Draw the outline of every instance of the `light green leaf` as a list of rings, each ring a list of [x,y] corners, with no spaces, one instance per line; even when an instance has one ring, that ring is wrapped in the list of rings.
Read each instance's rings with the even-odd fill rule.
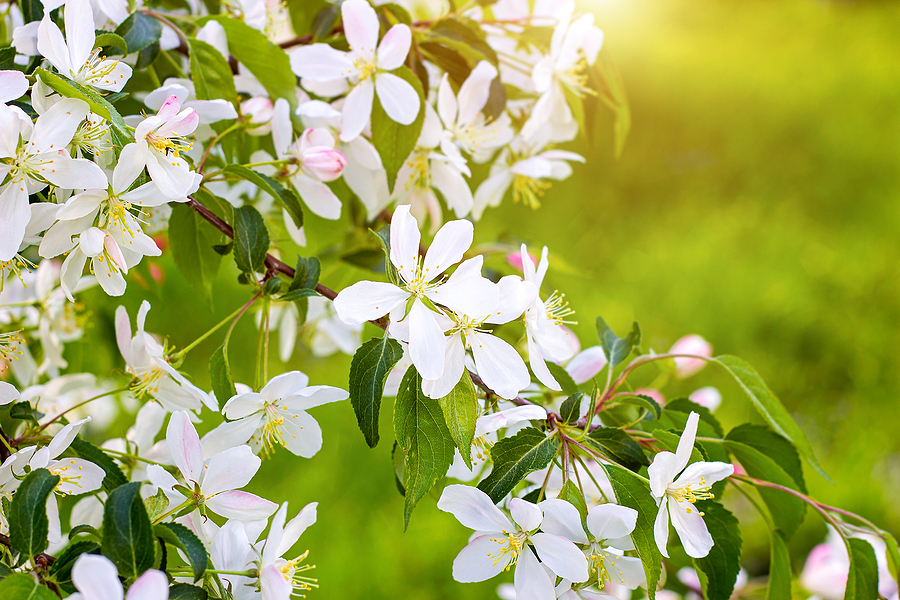
[[[807,493],[805,482],[802,470],[802,464],[797,450],[791,442],[764,426],[746,423],[733,428],[727,435],[727,440],[744,444],[753,448],[770,458],[793,479],[799,491]]]
[[[771,549],[771,554],[769,570],[769,577],[766,600],[791,600],[792,596],[791,587],[792,576],[789,551],[785,539],[779,531],[770,529]]]
[[[419,137],[424,119],[425,112],[424,99],[421,83],[407,67],[402,67],[392,72],[413,86],[419,98],[419,110],[416,119],[409,125],[402,125],[392,120],[383,109],[377,95],[374,100],[371,119],[372,142],[379,154],[387,174],[389,190],[393,190],[398,172],[414,148]]]
[[[133,482],[118,487],[110,493],[105,506],[103,521],[103,536],[101,544],[103,554],[115,564],[120,575],[126,578],[133,579],[139,576],[154,564],[155,554],[151,523],[139,493],[141,482]]]
[[[738,521],[732,513],[716,502],[706,500],[696,503],[695,507],[700,510],[714,544],[707,556],[693,560],[706,600],[728,600],[732,594],[740,567],[742,541]]]
[[[580,391],[578,385],[564,368],[548,360],[546,364],[552,375],[560,385],[562,392],[568,395],[576,394]]]
[[[48,588],[40,584],[35,576],[23,573],[14,573],[4,578],[0,583],[0,597],[4,600],[58,600],[58,597]]]
[[[374,448],[379,440],[378,426],[380,409],[386,377],[403,355],[403,350],[399,343],[386,335],[381,338],[374,338],[366,342],[355,352],[351,364],[349,376],[349,390],[350,400],[358,421],[359,426],[370,448]]]
[[[879,579],[877,562],[873,547],[866,541],[856,538],[850,538],[846,540],[849,546],[850,566],[844,600],[865,600],[878,598],[878,583]]]
[[[480,409],[474,385],[467,370],[463,370],[462,377],[449,394],[439,399],[445,422],[455,443],[466,465],[472,470],[471,457],[471,450],[475,431],[476,421],[480,413]]]
[[[222,234],[193,211],[188,205],[173,202],[168,231],[171,250],[176,265],[192,287],[203,295],[208,303],[212,303],[212,286],[222,258],[212,247],[224,242]]]
[[[242,165],[231,164],[224,167],[223,172],[249,181],[273,197],[287,211],[296,227],[302,227],[304,222],[303,212],[298,195],[292,189],[285,187],[275,179]]]
[[[9,524],[9,540],[12,547],[20,552],[22,556],[20,560],[28,559],[44,551],[48,544],[49,523],[46,506],[47,500],[60,480],[60,476],[51,474],[47,469],[40,468],[32,471],[25,477],[13,496],[8,516]]]
[[[557,454],[559,443],[558,438],[533,427],[526,427],[513,436],[502,439],[493,446],[490,452],[493,465],[491,473],[476,486],[490,496],[495,503],[500,502],[529,473],[547,467]]]
[[[194,84],[196,96],[200,100],[206,100],[223,99],[235,104],[238,100],[233,74],[227,61],[218,50],[209,44],[191,37],[188,41],[190,52],[190,68],[191,78]]]
[[[120,36],[114,33],[107,32],[97,33],[94,44],[94,48],[113,47],[119,49],[122,54],[127,54],[127,50],[128,50],[126,41]]]
[[[556,498],[565,500],[577,508],[583,522],[586,518],[588,509],[583,495],[572,479],[567,479]]]
[[[624,431],[614,428],[599,428],[590,432],[584,440],[597,449],[609,459],[633,471],[639,470],[643,466],[647,466],[651,463],[639,445]]]
[[[599,315],[596,320],[596,326],[600,343],[609,362],[609,368],[613,368],[625,360],[635,348],[639,346],[641,339],[641,334],[640,329],[637,323],[633,323],[631,332],[624,338],[619,338],[606,323]]]
[[[698,413],[700,421],[708,424],[719,438],[724,437],[724,430],[719,422],[709,409],[692,401],[687,398],[678,398],[665,403],[665,411],[674,411],[684,413],[686,422],[687,417],[692,412]]]
[[[397,394],[394,413],[394,426],[399,447],[406,453],[404,486],[406,490],[404,513],[404,529],[408,526],[411,513],[416,504],[448,470],[453,459],[455,445],[443,417],[438,401],[427,397],[421,391],[421,378],[412,365],[402,380]]]
[[[633,395],[617,397],[614,401],[610,403],[610,406],[624,404],[638,406],[647,410],[654,418],[647,417],[648,420],[660,419],[662,413],[662,409],[658,403],[651,397],[641,394],[635,394]]]
[[[242,272],[252,273],[261,269],[264,263],[269,246],[270,238],[262,216],[257,209],[249,205],[245,205],[235,210],[234,235],[234,255],[237,266]]]
[[[209,369],[212,388],[218,400],[221,404],[237,394],[234,382],[227,353],[227,348],[224,343],[211,356],[209,362]]]

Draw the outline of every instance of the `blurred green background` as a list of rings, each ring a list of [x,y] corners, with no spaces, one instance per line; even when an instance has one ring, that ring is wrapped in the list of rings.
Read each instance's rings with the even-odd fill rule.
[[[799,421],[835,482],[832,486],[807,468],[809,489],[817,499],[854,511],[900,532],[900,428],[898,424],[900,292],[897,275],[900,185],[900,5],[886,2],[765,1],[595,0],[582,6],[595,12],[630,96],[633,126],[621,160],[612,159],[611,116],[598,114],[593,150],[572,144],[589,158],[570,180],[553,186],[538,212],[510,202],[488,212],[475,233],[480,243],[507,236],[551,248],[551,270],[544,291],[565,291],[581,323],[574,328],[585,346],[595,344],[594,317],[601,314],[618,331],[639,320],[647,347],[663,352],[682,334],[699,333],[714,344],[716,352],[740,355],[756,367]],[[309,548],[321,588],[309,598],[492,598],[498,581],[459,585],[450,578],[451,562],[470,533],[426,498],[415,511],[408,532],[402,532],[402,499],[395,489],[389,451],[393,437],[389,405],[382,414],[382,443],[373,451],[366,447],[348,402],[312,410],[324,430],[324,449],[310,461],[283,452],[265,463],[252,488],[275,500],[290,500],[292,514],[309,501],[319,501],[319,523],[303,535],[299,548]],[[222,269],[216,285],[214,315],[192,291],[170,261],[164,257],[165,284],[150,290],[131,284],[123,301],[133,316],[142,298],[164,298],[148,317],[148,331],[169,333],[174,344],[185,345],[245,301],[232,266]],[[709,369],[665,392],[670,399],[704,385],[718,385],[725,397],[718,414],[726,428],[757,417],[737,388]],[[93,342],[112,333],[113,302],[94,310],[89,336],[68,350],[74,366],[106,373],[123,365],[100,357]],[[350,357],[315,359],[299,348],[288,367],[305,371],[314,382],[345,386]],[[766,528],[748,511],[744,529],[744,564],[753,574],[765,571],[768,553]],[[239,380],[250,382],[255,333],[251,319],[244,318],[231,344]],[[817,517],[810,515],[792,542],[795,569],[826,531]],[[191,352],[184,368],[207,387],[206,359],[221,341],[221,333]],[[315,252],[340,238],[341,232],[308,214],[309,250]],[[345,266],[325,265],[322,281],[337,289],[365,273]]]

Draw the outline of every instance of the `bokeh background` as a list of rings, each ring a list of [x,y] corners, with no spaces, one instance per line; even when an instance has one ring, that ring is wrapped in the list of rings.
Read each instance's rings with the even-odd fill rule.
[[[620,161],[613,158],[610,113],[597,113],[593,145],[572,144],[588,158],[570,180],[552,187],[538,212],[509,202],[488,212],[476,232],[479,243],[505,238],[550,247],[552,255],[547,285],[565,292],[581,323],[574,327],[585,346],[596,344],[593,318],[600,314],[618,331],[639,320],[647,347],[662,351],[683,334],[699,333],[714,344],[717,353],[737,354],[753,363],[801,424],[835,483],[830,484],[807,468],[809,489],[816,498],[857,512],[900,532],[900,440],[898,327],[900,323],[897,233],[900,229],[900,4],[885,2],[770,1],[592,0],[583,3],[606,33],[606,48],[619,66],[630,100],[633,125]],[[481,584],[456,584],[449,575],[452,561],[469,532],[427,498],[416,509],[407,533],[402,528],[402,499],[396,491],[390,457],[393,433],[386,399],[380,446],[370,451],[363,440],[348,402],[312,410],[325,432],[324,449],[310,461],[283,452],[265,463],[253,487],[270,498],[290,501],[292,513],[309,501],[319,501],[319,523],[305,533],[298,547],[309,547],[321,587],[309,598],[373,599],[386,598],[446,599],[493,598],[497,580]],[[148,331],[168,332],[173,344],[185,345],[245,301],[233,267],[222,264],[212,310],[195,294],[168,258],[162,259],[163,284],[130,285],[123,301],[133,316],[144,297],[158,304],[148,317]],[[111,342],[114,304],[96,297],[87,337],[66,350],[73,367],[107,374],[123,364],[98,348]],[[758,418],[737,388],[709,368],[666,392],[670,399],[704,385],[718,385],[725,399],[717,415],[727,427]],[[316,382],[345,386],[350,357],[314,358],[300,346],[286,367],[273,360],[272,369],[302,369]],[[766,528],[748,511],[744,529],[744,566],[754,575],[766,570],[768,551]],[[241,321],[231,345],[237,379],[250,382],[256,337],[252,318]],[[824,538],[825,528],[815,516],[810,515],[790,544],[797,570],[809,549]],[[219,334],[193,351],[184,365],[200,386],[209,386],[205,360],[222,341]],[[307,215],[310,254],[340,240],[343,231]],[[325,264],[322,281],[337,289],[365,273],[334,261]]]

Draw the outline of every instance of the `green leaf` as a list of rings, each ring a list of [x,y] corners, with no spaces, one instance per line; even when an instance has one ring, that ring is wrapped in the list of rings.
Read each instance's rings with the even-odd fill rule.
[[[89,461],[104,469],[105,475],[102,483],[104,491],[108,493],[120,486],[128,482],[128,480],[114,460],[99,448],[92,444],[76,436],[68,448],[79,457]]]
[[[308,289],[304,288],[286,292],[286,293],[278,297],[278,300],[287,302],[292,301],[296,301],[319,295],[315,289]]]
[[[311,34],[313,17],[323,8],[330,5],[324,0],[306,0],[302,2],[288,2],[287,6],[290,16],[293,30],[299,35]]]
[[[91,111],[110,121],[111,129],[116,129],[120,135],[130,139],[131,136],[121,115],[108,101],[95,90],[75,82],[61,75],[49,72],[42,68],[37,68],[34,73],[48,86],[65,97],[78,99],[87,103]]]
[[[726,439],[725,446],[743,467],[748,475],[799,491],[798,486],[788,473],[771,458],[754,448],[745,444]],[[786,539],[790,539],[803,519],[806,505],[802,499],[780,490],[759,486],[757,490],[769,509],[776,527],[781,531]]]
[[[403,350],[399,343],[386,335],[381,338],[374,338],[366,342],[355,352],[351,364],[349,376],[349,396],[360,428],[370,448],[374,448],[379,440],[379,413],[386,377],[403,355]]]
[[[632,508],[638,512],[637,522],[631,538],[644,566],[646,576],[649,599],[654,600],[657,584],[659,580],[663,558],[656,544],[654,536],[654,522],[658,512],[658,508],[650,492],[649,481],[620,466],[612,464],[602,464],[612,485],[618,504]]]
[[[477,419],[480,413],[480,409],[474,385],[467,370],[463,370],[462,377],[450,393],[438,400],[443,412],[445,422],[456,445],[467,467],[472,470],[471,451]]]
[[[406,490],[404,513],[404,530],[408,525],[411,513],[417,502],[429,491],[436,481],[445,475],[453,460],[455,447],[453,439],[444,421],[439,402],[424,395],[421,390],[421,377],[412,365],[401,382],[396,398],[394,414],[394,427],[399,447],[406,453],[404,486]]]
[[[113,47],[121,50],[121,54],[127,54],[127,50],[128,50],[126,41],[120,36],[114,33],[107,32],[97,33],[94,44],[94,48],[100,48]]]
[[[209,44],[191,37],[188,41],[190,53],[190,68],[191,78],[194,84],[196,96],[199,100],[225,99],[235,105],[238,100],[233,74],[227,61],[218,50]]]
[[[48,544],[49,523],[46,506],[47,500],[61,479],[58,475],[52,475],[49,470],[41,468],[32,471],[25,477],[13,496],[8,516],[9,524],[9,538],[11,546],[20,552],[23,560],[34,556],[44,551]]]
[[[176,583],[169,588],[169,600],[208,600],[208,592],[203,588],[185,583]]]
[[[209,367],[212,389],[220,403],[226,401],[237,394],[230,366],[226,347],[223,343],[211,356],[209,362]]]
[[[12,70],[16,67],[14,60],[16,55],[16,51],[14,47],[9,46],[4,48],[0,48],[0,69],[5,70]]]
[[[688,415],[692,412],[697,412],[701,422],[709,424],[717,437],[724,437],[724,431],[721,425],[714,415],[707,408],[696,403],[687,398],[679,398],[666,403],[665,410],[670,411],[676,411]]]
[[[43,15],[43,4],[38,0],[22,0],[20,5],[24,23],[28,23],[41,20]]]
[[[493,465],[492,472],[476,486],[489,495],[495,503],[500,502],[529,473],[547,467],[557,454],[559,442],[555,435],[548,435],[535,427],[527,427],[520,430],[516,435],[500,440],[492,447],[490,452]]]
[[[725,369],[731,374],[751,401],[758,412],[769,425],[779,434],[791,441],[814,469],[830,482],[830,478],[819,463],[807,438],[780,401],[768,387],[753,367],[741,359],[733,356],[723,355],[710,360]]]
[[[385,271],[390,282],[395,285],[400,285],[400,279],[397,271],[390,259],[390,225],[389,223],[376,232],[371,229],[369,231],[376,236],[383,251]]]
[[[635,471],[639,470],[641,466],[648,466],[650,462],[639,445],[622,430],[614,428],[599,428],[590,432],[584,441],[589,443],[603,453],[606,457],[630,470]]]
[[[186,204],[172,203],[172,211],[169,221],[168,233],[171,250],[176,266],[194,289],[201,293],[208,303],[212,303],[212,285],[220,265],[222,257],[212,247],[223,242],[221,233],[208,223]]]
[[[617,397],[611,405],[616,405],[625,404],[638,406],[647,410],[649,414],[653,414],[653,419],[646,419],[649,420],[659,419],[662,415],[662,409],[658,403],[652,398],[649,396],[641,394],[633,394],[635,395]]]
[[[255,76],[273,99],[282,98],[287,100],[293,112],[297,105],[296,86],[296,77],[291,69],[288,55],[277,45],[269,41],[265,34],[232,17],[217,15],[198,20],[198,26],[202,27],[208,20],[216,20],[224,27],[230,53]]]
[[[329,35],[336,25],[341,14],[340,7],[333,4],[328,4],[316,13],[312,20],[311,27],[311,31],[314,42]]]
[[[569,396],[563,402],[560,408],[560,416],[565,423],[571,423],[576,421],[579,419],[582,400],[584,398],[585,394],[580,391]]]
[[[873,547],[866,541],[856,538],[850,538],[846,540],[849,547],[850,567],[845,593],[844,600],[865,600],[878,598],[878,567]]]
[[[58,597],[48,588],[41,585],[35,576],[23,573],[14,573],[4,578],[0,583],[0,597],[4,600],[58,600]]]
[[[692,560],[697,571],[705,598],[709,600],[728,600],[732,594],[740,567],[742,541],[737,518],[720,504],[712,501],[700,501],[694,505],[701,513],[714,543],[706,557]]]
[[[900,570],[900,548],[895,537],[889,533],[881,530],[879,533],[886,544],[886,550],[887,566],[890,573],[894,580],[898,580],[898,570]]]
[[[769,577],[766,600],[791,600],[792,596],[791,587],[792,576],[789,551],[785,539],[779,531],[770,529],[771,549],[771,554],[769,570]]]
[[[609,362],[609,368],[613,368],[625,360],[634,349],[639,346],[641,339],[641,334],[640,329],[637,323],[633,323],[632,329],[628,335],[624,338],[619,338],[599,315],[596,320],[596,326],[601,345]]]
[[[153,566],[155,556],[152,527],[139,493],[141,482],[133,482],[118,487],[110,493],[105,506],[103,521],[103,536],[101,544],[103,554],[115,564],[120,575],[132,580]]]
[[[301,228],[304,222],[303,210],[298,196],[295,191],[284,186],[276,180],[259,172],[239,164],[229,164],[222,170],[227,174],[242,178],[252,183],[270,195],[287,211],[296,227]]]
[[[159,488],[154,496],[150,497],[144,499],[145,508],[148,514],[148,518],[152,521],[164,514],[169,505],[169,501],[163,489]]]
[[[234,235],[234,256],[238,268],[245,273],[252,273],[261,269],[264,263],[269,246],[270,238],[262,216],[257,209],[249,205],[245,205],[235,210]]]
[[[770,458],[794,480],[799,491],[807,493],[805,482],[802,470],[802,464],[797,450],[791,442],[765,426],[755,425],[747,423],[734,428],[729,432],[726,439],[730,441],[741,443],[756,449]]]
[[[304,289],[315,291],[321,271],[321,263],[317,257],[306,258],[299,255],[295,269],[295,275],[287,291],[292,291]]]
[[[207,565],[208,555],[203,545],[196,535],[186,527],[178,523],[159,523],[153,529],[154,535],[167,543],[180,549],[187,555],[193,572],[195,582],[202,577]]]
[[[73,593],[76,591],[74,586],[71,581],[71,570],[78,557],[85,553],[94,554],[100,554],[100,545],[93,541],[77,541],[67,546],[56,558],[49,568],[49,575],[53,580],[55,584],[68,593]]]
[[[564,368],[548,360],[546,364],[551,374],[560,385],[563,393],[570,395],[578,393],[580,390],[578,385]]]
[[[414,148],[419,137],[424,119],[425,112],[423,91],[420,80],[406,67],[401,67],[391,73],[410,83],[417,93],[419,100],[419,110],[415,120],[409,125],[402,125],[392,120],[384,110],[377,95],[374,100],[371,118],[372,141],[381,158],[387,174],[389,190],[393,190],[398,172]]]
[[[38,423],[38,417],[35,409],[34,409],[29,401],[23,401],[15,403],[11,406],[9,415],[12,419],[29,421],[31,423],[37,425]]]
[[[586,519],[588,509],[587,508],[585,500],[582,494],[572,479],[566,480],[557,497],[559,499],[565,500],[577,508],[583,521]]]
[[[115,33],[121,36],[127,44],[128,54],[138,52],[143,50],[158,42],[162,33],[162,25],[159,21],[140,12],[136,12],[131,15],[116,28]]]

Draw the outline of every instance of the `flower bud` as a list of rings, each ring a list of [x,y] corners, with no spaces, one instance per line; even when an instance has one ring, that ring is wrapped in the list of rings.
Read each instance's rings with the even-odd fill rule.
[[[94,257],[99,255],[103,252],[104,244],[105,232],[100,229],[95,227],[91,227],[83,232],[79,238],[79,248],[87,257]]]
[[[249,121],[254,127],[248,128],[247,131],[250,135],[259,136],[268,134],[271,130],[271,123],[274,113],[274,104],[268,97],[262,96],[256,96],[248,99],[241,103],[241,110],[242,114],[249,117]]]
[[[345,156],[339,151],[335,149],[323,146],[313,146],[304,149],[301,154],[301,162],[303,170],[308,174],[323,182],[331,181],[339,177],[347,163]]]
[[[681,338],[672,346],[669,352],[672,354],[687,354],[708,357],[712,356],[712,345],[699,335],[693,334]],[[707,361],[697,358],[676,357],[674,359],[676,366],[676,376],[683,379],[689,377],[697,372],[704,367]]]
[[[721,394],[717,388],[709,386],[698,389],[689,395],[689,399],[697,404],[705,407],[713,412],[720,406],[722,399]]]

